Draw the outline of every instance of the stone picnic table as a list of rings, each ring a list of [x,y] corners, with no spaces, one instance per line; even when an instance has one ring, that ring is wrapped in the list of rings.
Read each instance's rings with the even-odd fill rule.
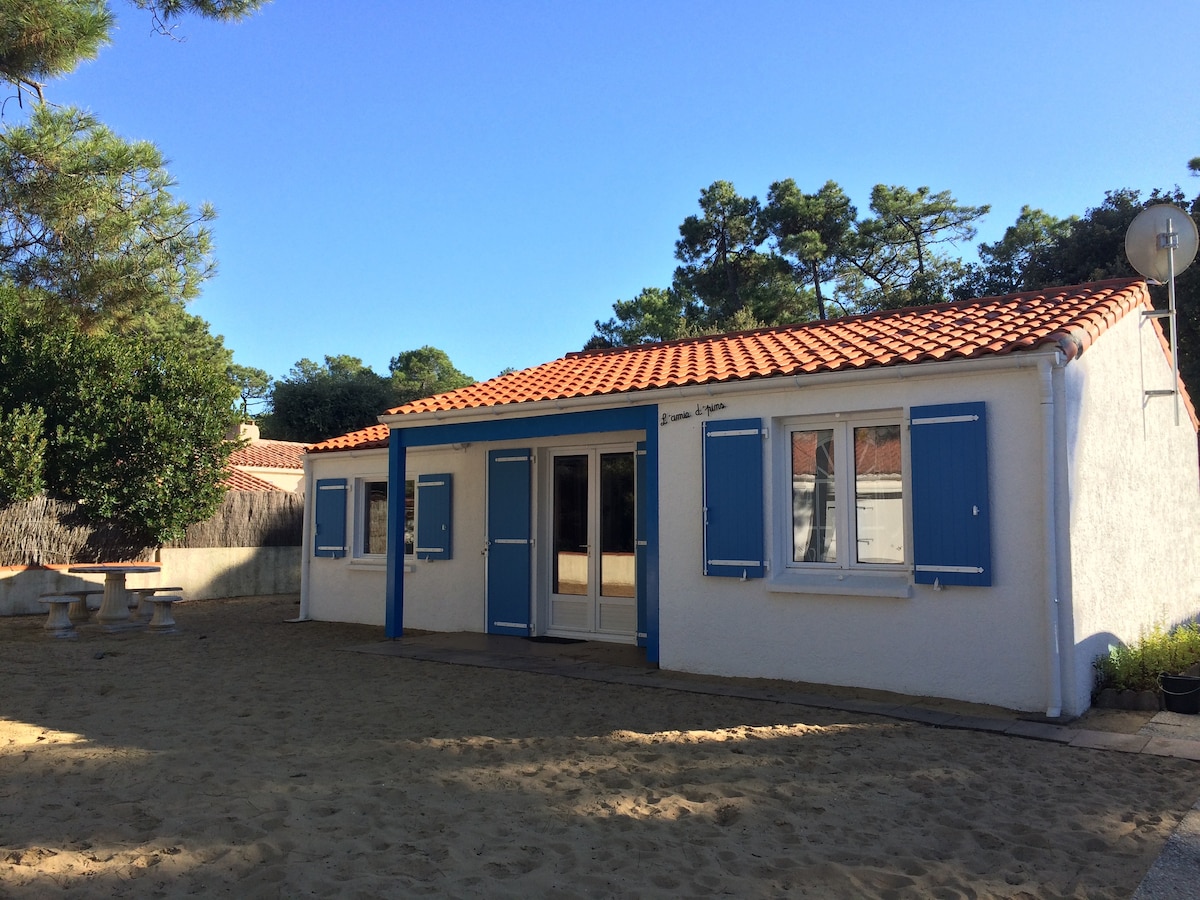
[[[161,564],[94,564],[70,566],[67,571],[73,574],[105,574],[103,600],[97,616],[97,620],[104,631],[118,631],[128,626],[130,619],[128,592],[125,583],[126,575],[133,574],[155,573],[161,571]]]

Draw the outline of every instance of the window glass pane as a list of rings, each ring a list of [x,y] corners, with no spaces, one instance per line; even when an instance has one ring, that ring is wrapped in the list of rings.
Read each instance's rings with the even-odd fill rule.
[[[404,534],[404,554],[409,557],[415,553],[415,481],[406,479],[405,486],[405,511]]]
[[[791,440],[793,562],[836,563],[836,509],[834,457],[834,433],[831,429],[792,432]]]
[[[854,428],[855,486],[857,547],[856,558],[859,563],[896,564],[904,562],[903,495],[901,467],[900,425],[859,427]]]
[[[601,568],[600,583],[602,596],[631,598],[635,596],[635,454],[626,453],[605,453],[600,455],[600,518]]]
[[[364,510],[362,551],[364,555],[373,554],[387,554],[387,482],[379,481],[364,483]]]
[[[555,456],[553,475],[553,534],[554,546],[553,569],[553,592],[557,594],[587,596],[589,591],[588,482],[588,457],[584,455]]]

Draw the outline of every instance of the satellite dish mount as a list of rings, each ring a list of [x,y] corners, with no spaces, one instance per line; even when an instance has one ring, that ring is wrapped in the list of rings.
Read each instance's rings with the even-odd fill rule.
[[[1151,283],[1168,285],[1168,310],[1145,310],[1143,316],[1169,319],[1170,343],[1173,381],[1171,390],[1147,390],[1146,396],[1174,395],[1175,401],[1175,425],[1179,424],[1179,389],[1175,276],[1185,270],[1195,259],[1200,240],[1195,223],[1187,213],[1172,204],[1156,204],[1145,209],[1133,220],[1127,231],[1125,244],[1127,257],[1134,269]]]

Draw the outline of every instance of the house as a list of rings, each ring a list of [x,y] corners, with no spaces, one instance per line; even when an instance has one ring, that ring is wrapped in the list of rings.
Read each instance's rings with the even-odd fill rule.
[[[306,443],[261,439],[257,425],[242,423],[239,428],[238,437],[243,442],[231,453],[223,482],[231,491],[276,491],[299,492],[303,490],[303,465]]]
[[[1144,282],[1120,280],[656,344],[579,353],[391,410],[374,426],[309,447],[305,462],[307,507],[301,617],[381,625],[392,638],[408,628],[633,642],[664,669],[853,686],[984,703],[1058,716],[1079,714],[1090,705],[1094,659],[1116,641],[1134,641],[1143,628],[1187,620],[1199,612],[1200,477],[1195,411],[1177,379]]]

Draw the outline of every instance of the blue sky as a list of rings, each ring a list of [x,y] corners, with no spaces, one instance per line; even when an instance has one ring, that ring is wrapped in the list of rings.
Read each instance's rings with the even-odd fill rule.
[[[1026,203],[1060,216],[1082,213],[1116,188],[1182,187],[1196,194],[1185,163],[1199,154],[1200,4],[1123,2],[834,2],[595,0],[452,2],[277,0],[248,22],[224,26],[186,19],[175,42],[152,33],[147,15],[113,0],[120,24],[112,46],[49,89],[49,100],[86,107],[125,138],[152,140],[165,151],[181,200],[214,203],[217,273],[190,308],[224,337],[237,362],[283,377],[301,357],[356,355],[382,375],[398,352],[429,344],[445,349],[459,369],[480,380],[579,350],[615,301],[670,282],[678,225],[697,208],[700,189],[721,178],[764,200],[771,182],[791,176],[806,191],[835,179],[864,214],[874,183],[948,189],[964,204],[993,206],[976,240],[997,240]]]

